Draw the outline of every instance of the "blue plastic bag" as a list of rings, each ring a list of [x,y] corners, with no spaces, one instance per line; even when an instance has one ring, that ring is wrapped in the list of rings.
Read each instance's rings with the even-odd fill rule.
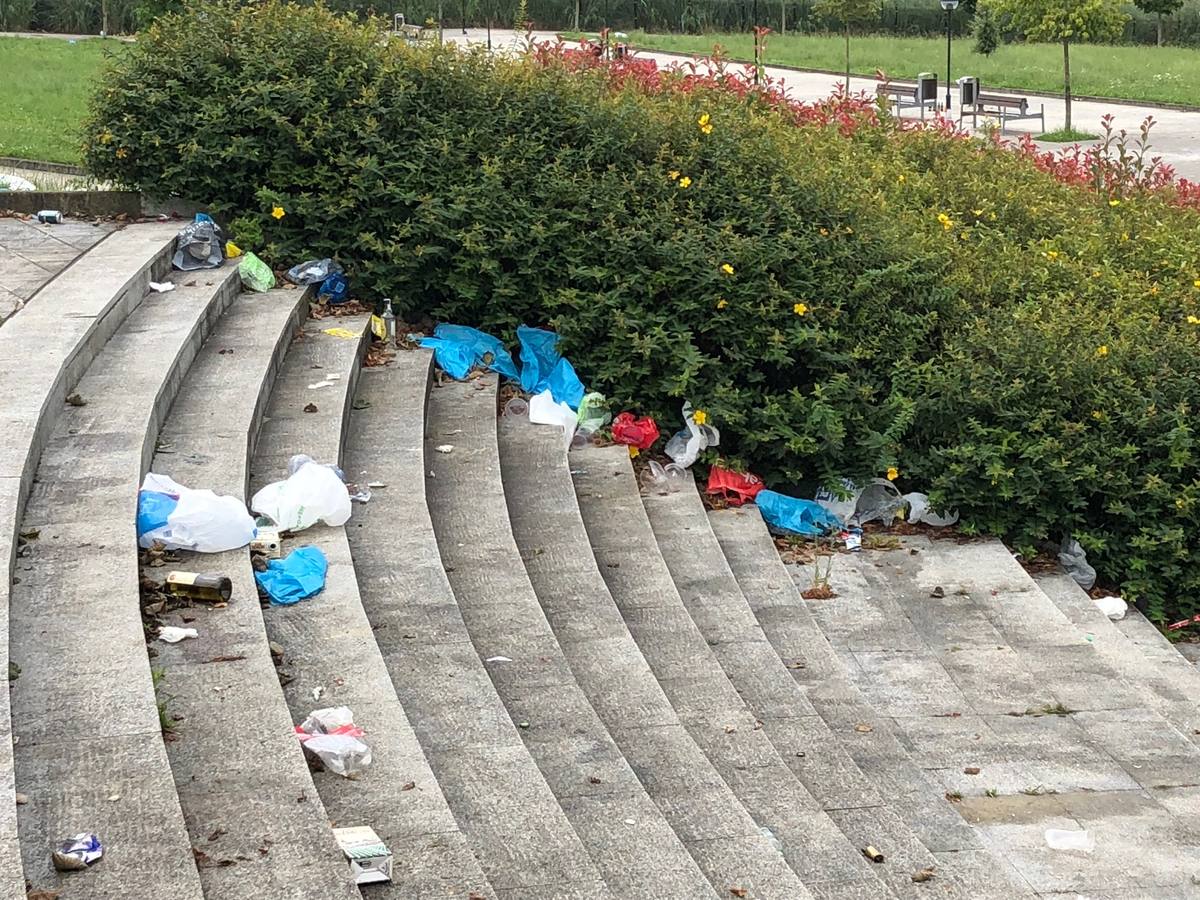
[[[322,281],[317,293],[318,300],[324,301],[331,305],[341,305],[349,300],[348,289],[348,280],[342,272],[335,272]]]
[[[813,501],[794,498],[768,490],[761,490],[755,499],[763,518],[772,529],[788,533],[812,536],[817,536],[839,531],[843,526],[839,519],[819,504]]]
[[[570,363],[560,355],[557,349],[559,336],[555,333],[522,325],[516,331],[521,348],[520,357],[522,362],[521,389],[535,395],[549,388],[555,402],[565,402],[573,409],[577,409],[585,393],[584,386]]]
[[[146,533],[163,528],[168,524],[168,518],[178,505],[178,499],[172,495],[156,491],[140,490],[138,496],[137,520],[137,535],[140,539]]]
[[[304,546],[295,549],[281,560],[269,560],[267,570],[255,573],[257,584],[270,595],[272,605],[292,605],[303,599],[319,593],[324,587],[328,564],[326,558],[320,549],[314,546]]]
[[[504,376],[514,380],[518,378],[517,368],[510,354],[499,340],[476,329],[465,326],[441,324],[436,326],[433,337],[423,337],[420,342],[421,347],[433,349],[438,365],[452,377],[458,380],[464,380],[475,365],[482,364]]]

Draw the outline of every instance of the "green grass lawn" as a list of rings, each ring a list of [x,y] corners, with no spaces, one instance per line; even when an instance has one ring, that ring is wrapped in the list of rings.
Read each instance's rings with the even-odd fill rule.
[[[1200,106],[1200,51],[1177,47],[1080,45],[1071,47],[1073,89],[1076,94],[1135,101],[1149,101]],[[1062,91],[1062,51],[1059,45],[1037,44],[1002,45],[990,58],[972,52],[973,39],[965,38],[954,41],[952,75],[978,75],[984,86],[1055,93]],[[946,48],[944,39],[877,36],[854,36],[851,41],[851,69],[857,75],[872,76],[878,67],[894,78],[911,78],[922,72],[944,73]],[[766,64],[844,71],[844,45],[841,36],[768,35]],[[750,34],[667,35],[630,32],[630,42],[637,47],[709,55],[715,43],[720,43],[733,58],[749,60],[753,57],[753,42]]]
[[[0,38],[0,149],[0,155],[65,163],[78,163],[80,159],[80,127],[94,80],[108,53],[119,52],[124,45],[115,41],[85,40],[72,44],[65,40],[46,38]]]

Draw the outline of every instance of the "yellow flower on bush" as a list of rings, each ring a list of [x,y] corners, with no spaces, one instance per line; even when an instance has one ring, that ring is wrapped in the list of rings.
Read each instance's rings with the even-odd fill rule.
[[[1115,198],[1109,200],[1110,207],[1115,207],[1120,205],[1121,201]]]
[[[283,207],[279,206],[274,206],[271,215],[277,220],[281,219],[286,213]]]
[[[794,304],[793,310],[796,315],[803,316],[810,310],[807,305],[801,302]]]
[[[945,230],[950,230],[953,226],[953,221],[950,216],[943,212],[938,214],[937,219],[941,224]]]
[[[122,147],[116,150],[115,155],[118,158],[122,159],[128,156],[129,152],[126,148]]]
[[[973,209],[972,212],[974,216],[978,218],[983,214],[984,210],[980,209]]]
[[[706,135],[711,133],[713,128],[709,113],[704,113],[698,118],[697,123],[701,132]]]
[[[906,183],[906,176],[902,173],[898,175],[897,182],[901,184]]]
[[[698,425],[704,425],[707,421],[707,413],[703,410],[696,410],[693,414],[693,421]]]
[[[1195,325],[1200,325],[1200,317],[1193,315],[1188,315],[1187,320],[1188,324]]]
[[[727,263],[723,263],[720,268],[723,273],[730,276],[734,275],[735,271],[733,266]]]
[[[672,170],[668,172],[669,177],[672,181],[677,180],[680,176],[680,171],[676,170]]]
[[[886,476],[888,481],[895,481],[898,477],[900,473],[898,469],[894,466],[888,468]]]
[[[1059,256],[1059,252],[1051,250],[1044,253],[1044,255],[1047,259],[1052,261],[1056,260]]]
[[[689,176],[684,176],[679,179],[677,184],[680,189],[687,189],[691,185],[692,181]]]
[[[1194,279],[1193,285],[1195,288],[1200,289],[1200,279],[1196,279],[1195,281]]]
[[[718,309],[725,309],[728,305],[728,301],[723,298],[718,300],[716,307]]]
[[[1185,500],[1182,498],[1176,498],[1176,507],[1179,509],[1183,509],[1185,506]]]
[[[1093,419],[1100,421],[1099,420],[1103,419],[1103,413],[1098,410],[1093,410],[1091,414]]]
[[[821,229],[820,227],[819,233],[823,236],[828,236],[829,232],[826,228],[822,227]]]
[[[1109,352],[1107,345],[1100,345],[1095,352],[1098,357],[1106,357]]]
[[[112,131],[106,130],[99,135],[98,140],[103,145],[109,144],[113,139]]]
[[[641,453],[638,447],[633,445],[629,445],[628,449],[630,458],[635,458]]]

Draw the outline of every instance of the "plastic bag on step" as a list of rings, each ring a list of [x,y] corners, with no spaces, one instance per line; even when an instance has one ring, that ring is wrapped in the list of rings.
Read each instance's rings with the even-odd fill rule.
[[[344,272],[342,266],[330,258],[305,261],[289,269],[285,276],[287,280],[295,284],[302,285],[319,284],[327,279],[330,275]]]
[[[626,411],[617,415],[612,424],[612,434],[614,442],[638,448],[640,450],[648,450],[658,439],[660,435],[658,427],[653,418],[646,416],[635,419],[632,413]]]
[[[220,229],[211,218],[204,214],[198,214],[195,221],[189,223],[180,230],[176,239],[176,251],[171,259],[174,268],[185,271],[219,267],[223,261],[224,241]]]
[[[349,301],[349,280],[343,273],[338,272],[331,275],[321,282],[317,292],[317,300],[333,306],[343,305]]]
[[[848,522],[854,514],[861,489],[851,480],[842,477],[839,485],[834,489],[823,487],[814,494],[814,501],[820,505],[844,523]]]
[[[850,523],[860,525],[877,520],[881,521],[886,525],[890,525],[896,517],[904,512],[905,502],[895,485],[886,479],[878,478],[873,480],[859,493],[855,506],[855,510]]]
[[[529,421],[534,424],[558,425],[562,427],[564,434],[564,445],[569,448],[575,433],[577,421],[576,413],[567,403],[554,400],[551,390],[547,389],[530,398],[528,408]]]
[[[955,524],[960,517],[956,509],[943,516],[934,513],[929,507],[927,494],[918,492],[914,492],[903,495],[902,499],[909,505],[908,522],[912,524],[922,523],[936,527],[945,527]]]
[[[246,253],[238,266],[239,277],[244,288],[251,291],[260,292],[269,291],[275,287],[275,277],[270,267],[253,253]]]
[[[710,469],[706,493],[723,498],[730,506],[740,506],[756,497],[765,487],[761,479],[750,473],[739,473],[714,464]]]
[[[334,468],[308,460],[297,467],[286,480],[271,483],[257,492],[251,500],[251,508],[256,512],[270,517],[282,531],[298,532],[320,521],[334,527],[342,525],[350,518],[352,512],[351,501],[345,483]]]
[[[686,469],[694,463],[702,451],[708,447],[720,445],[720,431],[712,426],[697,424],[691,403],[685,401],[682,411],[685,422],[685,428],[675,434],[668,442],[665,449],[666,454],[677,464]]]
[[[137,527],[139,546],[149,549],[157,540],[168,550],[184,549],[207,553],[223,552],[247,545],[257,535],[257,529],[243,502],[234,497],[217,495],[210,490],[191,490],[164,476],[150,472],[144,479],[138,498]]]
[[[1073,538],[1065,537],[1060,548],[1059,561],[1064,569],[1083,590],[1088,591],[1094,586],[1097,575],[1096,571],[1087,561],[1086,554],[1079,542]]]
[[[363,730],[354,725],[352,712],[347,706],[315,710],[295,730],[305,750],[312,753],[319,758],[328,770],[342,776],[348,776],[360,771],[371,763],[371,749],[362,739],[364,735]]]
[[[326,558],[321,550],[314,546],[303,546],[295,549],[282,559],[269,559],[265,570],[255,572],[256,583],[270,596],[272,605],[292,605],[323,590],[328,566]]]
[[[591,392],[584,395],[577,409],[578,430],[593,433],[598,431],[612,419],[607,407],[607,401],[604,395],[596,392]]]
[[[755,499],[764,520],[773,531],[811,536],[818,536],[842,530],[842,522],[835,516],[817,502],[795,498],[765,489],[759,492]]]
[[[434,349],[437,364],[456,381],[465,379],[473,367],[480,364],[508,378],[518,379],[517,368],[508,351],[498,339],[471,327],[447,324],[440,324],[435,327],[433,337],[420,337],[420,347]]]
[[[565,403],[573,409],[578,408],[584,396],[585,389],[570,363],[558,351],[559,336],[555,333],[522,325],[517,330],[517,337],[521,347],[522,370],[520,379],[522,390],[534,394],[549,389],[555,401]]]
[[[1105,596],[1093,600],[1101,611],[1107,618],[1113,621],[1118,621],[1124,618],[1127,612],[1128,605],[1122,598],[1113,596]]]

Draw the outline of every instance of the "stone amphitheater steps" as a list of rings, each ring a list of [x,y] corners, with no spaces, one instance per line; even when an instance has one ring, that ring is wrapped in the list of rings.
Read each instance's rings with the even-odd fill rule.
[[[914,760],[962,798],[956,808],[996,853],[1004,856],[1038,893],[1075,892],[1153,897],[1184,896],[1200,873],[1195,849],[1199,844],[1196,748],[1156,713],[1143,707],[1136,688],[1125,684],[997,543],[958,544],[915,537],[903,539],[899,551],[840,555],[834,570],[836,598],[807,604],[862,691],[879,711],[891,717]],[[1093,854],[1049,849],[1043,832],[1051,828],[1088,831],[1097,845]]]
[[[41,290],[36,301],[8,320],[0,334],[0,382],[5,400],[0,420],[0,634],[9,635],[10,593],[23,511],[43,447],[57,424],[64,400],[122,321],[141,301],[148,281],[165,273],[176,226],[149,225],[126,228],[103,243],[104,263],[88,254],[67,267],[55,281]],[[25,891],[17,829],[9,692],[0,695],[0,898],[24,897]],[[0,672],[8,669],[9,640],[0,641]]]
[[[181,553],[175,569],[230,576],[234,586],[233,601],[223,609],[200,603],[165,616],[168,624],[197,628],[198,638],[173,644],[151,641],[152,665],[165,671],[164,690],[170,697],[169,712],[180,720],[166,749],[192,843],[200,851],[198,869],[207,898],[309,897],[356,898],[360,896],[333,834],[296,736],[271,656],[247,548],[216,554]],[[250,457],[263,411],[281,361],[308,309],[305,291],[280,289],[262,294],[242,294],[226,312],[192,367],[162,431],[152,469],[192,488],[206,488],[246,500]]]
[[[147,297],[121,323],[74,388],[84,402],[62,412],[44,448],[24,514],[22,530],[40,532],[17,567],[11,598],[10,648],[22,671],[12,690],[17,789],[30,798],[17,812],[25,875],[36,888],[61,888],[68,897],[201,897],[200,884],[163,743],[140,615],[135,519],[138,481],[150,460],[159,427],[190,364],[215,321],[238,294],[237,267],[228,266],[171,293]],[[106,847],[104,860],[83,876],[54,873],[48,850],[52,843],[82,830],[100,834]],[[141,284],[134,278],[126,294],[140,294]],[[24,313],[4,330],[21,328]]]
[[[508,516],[497,443],[496,378],[490,374],[465,383],[435,385],[430,396],[427,434],[429,478],[426,490],[440,554],[470,638],[512,720],[520,725],[520,736],[567,821],[553,838],[574,860],[546,886],[545,896],[615,897],[633,894],[677,898],[713,895],[694,862],[647,793],[580,687],[538,601],[514,539]]]
[[[399,898],[460,898],[493,896],[457,829],[396,693],[361,600],[357,576],[346,533],[365,508],[357,504],[348,526],[330,527],[319,524],[284,540],[284,554],[298,546],[315,545],[325,554],[329,565],[325,588],[319,595],[292,606],[273,606],[262,611],[269,638],[282,647],[285,657],[283,668],[291,677],[283,691],[294,721],[300,721],[314,709],[343,705],[352,708],[355,723],[364,729],[374,760],[352,780],[324,771],[313,778],[328,815],[337,826],[370,825],[394,853],[394,881],[370,886],[370,896]],[[286,476],[289,458],[303,452],[319,462],[340,464],[365,338],[348,339],[325,333],[330,327],[365,334],[365,317],[309,321],[287,355],[273,391],[252,464],[251,482],[254,490]],[[334,380],[332,387],[308,388],[321,380]],[[387,408],[382,404],[373,415],[383,417]],[[299,884],[297,896],[312,896]],[[392,558],[392,566],[403,568],[403,560]],[[310,402],[317,411],[303,412]]]
[[[500,419],[500,459],[504,490],[515,540],[539,601],[579,685],[651,797],[719,895],[728,897],[730,888],[743,887],[758,896],[797,888],[773,883],[780,871],[790,876],[777,850],[742,806],[680,722],[624,622],[600,574],[576,500],[566,449],[559,429],[531,425],[525,417]],[[848,852],[855,866],[867,867],[855,849],[819,846],[819,831],[808,848],[828,866],[836,871],[840,851]],[[657,892],[653,896],[713,896],[680,877],[672,894]],[[837,896],[868,896],[882,894],[848,890],[863,887],[863,883],[839,882]],[[586,466],[572,453],[571,462]]]
[[[656,544],[625,447],[589,447],[572,452],[571,463],[579,506],[603,578],[633,638],[686,729],[759,828],[770,830],[790,867],[802,878],[809,892],[821,896],[886,896],[891,892],[858,851],[876,841],[866,840],[857,848],[846,839],[770,742],[757,718],[736,691],[682,600]],[[786,751],[793,757],[813,746],[807,738]],[[732,627],[720,640],[731,640],[740,635]],[[857,794],[853,802],[865,805]]]

